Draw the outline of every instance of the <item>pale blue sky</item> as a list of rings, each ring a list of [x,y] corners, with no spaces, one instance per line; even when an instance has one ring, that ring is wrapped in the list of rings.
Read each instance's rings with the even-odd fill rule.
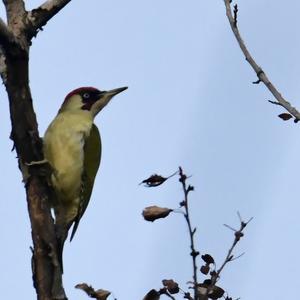
[[[49,23],[33,42],[31,53],[31,87],[41,135],[54,117],[65,95],[74,88],[87,85],[107,89],[128,85],[129,89],[115,98],[95,120],[101,131],[103,146],[102,162],[91,201],[72,244],[67,243],[64,255],[65,267],[64,282],[69,299],[76,300],[88,299],[82,292],[73,288],[76,283],[87,282],[95,287],[111,290],[118,299],[141,299],[151,289],[160,287],[162,278],[174,278],[184,287],[192,277],[187,230],[181,215],[177,214],[151,224],[142,220],[141,213],[144,207],[156,204],[162,206],[176,207],[182,199],[181,188],[175,179],[156,189],[147,189],[137,185],[140,181],[155,172],[165,175],[171,174],[180,164],[192,176],[190,182],[197,188],[191,197],[193,223],[198,226],[197,245],[201,253],[211,253],[220,264],[232,242],[232,233],[221,224],[239,225],[235,212],[239,210],[244,218],[255,217],[235,253],[247,252],[241,259],[230,264],[223,274],[220,284],[235,298],[263,300],[268,299],[278,300],[293,298],[298,291],[300,260],[299,180],[300,152],[299,125],[281,121],[276,115],[284,111],[266,101],[272,98],[264,86],[250,84],[257,78],[243,58],[230,30],[222,0],[198,1],[142,1],[134,0],[88,1],[76,0],[70,4]],[[295,0],[278,1],[252,0],[251,2],[239,1],[239,27],[250,51],[285,97],[299,108],[300,46],[298,35],[300,2]],[[2,199],[0,203],[1,253],[0,257],[1,281],[1,294],[4,299],[16,299],[20,293],[24,299],[34,299],[35,292],[32,286],[30,259],[31,234],[21,177],[9,137],[10,127],[6,95],[3,86],[0,91],[1,103],[0,115],[1,163],[1,185]],[[36,7],[41,1],[27,1],[29,8]]]

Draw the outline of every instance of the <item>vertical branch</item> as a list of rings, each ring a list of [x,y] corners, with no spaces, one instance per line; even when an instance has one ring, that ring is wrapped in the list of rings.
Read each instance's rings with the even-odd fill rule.
[[[179,181],[181,182],[184,194],[184,201],[180,204],[184,207],[185,211],[184,216],[188,226],[190,241],[190,245],[191,251],[190,255],[192,256],[193,268],[193,274],[194,296],[194,300],[198,299],[197,287],[198,283],[197,274],[198,267],[197,266],[197,256],[199,255],[199,251],[196,251],[195,246],[194,237],[196,230],[196,228],[192,228],[189,211],[189,201],[188,196],[189,192],[193,190],[194,189],[190,184],[187,188],[186,183],[186,181],[187,177],[183,172],[182,168],[180,166],[179,168],[179,177],[180,175]]]
[[[24,28],[24,22],[26,17],[26,13],[24,1],[22,0],[3,0],[4,6],[5,4],[7,18],[8,22],[8,27],[13,31],[16,36],[20,37]]]
[[[16,150],[20,169],[22,173],[26,191],[27,201],[32,231],[33,248],[32,265],[33,281],[37,294],[38,300],[63,300],[67,299],[62,284],[62,274],[58,258],[57,244],[54,221],[51,215],[51,189],[48,184],[48,180],[47,173],[49,173],[46,165],[27,166],[29,162],[36,161],[41,161],[43,157],[42,141],[39,135],[36,117],[33,107],[31,94],[29,84],[29,50],[31,43],[32,31],[23,0],[3,0],[6,9],[8,25],[0,20],[0,45],[1,51],[0,72],[8,94],[10,114],[12,127],[11,137],[14,143],[14,149]],[[59,4],[63,4],[63,1],[46,1],[46,7],[51,9],[52,14],[47,16],[47,21],[60,10]],[[36,14],[37,20],[43,16],[43,10],[39,10]],[[55,13],[51,8],[55,5]]]
[[[19,162],[19,166],[22,172],[26,190],[28,208],[32,230],[32,237],[34,246],[33,257],[33,279],[39,300],[66,299],[62,285],[62,280],[60,268],[57,257],[57,245],[54,224],[51,214],[50,205],[50,190],[47,183],[47,179],[43,174],[45,171],[45,166],[28,167],[26,163],[33,161],[38,161],[43,158],[42,141],[39,136],[37,125],[36,117],[33,109],[28,77],[28,53],[21,49],[11,57],[6,55],[7,77],[5,84],[9,99],[9,103],[12,127],[11,137],[13,139]]]

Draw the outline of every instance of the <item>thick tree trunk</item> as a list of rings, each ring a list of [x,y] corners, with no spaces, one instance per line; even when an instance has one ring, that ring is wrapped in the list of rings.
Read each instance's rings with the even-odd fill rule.
[[[6,57],[6,68],[7,75],[5,83],[9,99],[12,128],[11,136],[19,159],[19,166],[22,172],[26,190],[28,207],[32,230],[33,248],[32,268],[34,285],[37,291],[38,299],[43,300],[62,299],[66,299],[62,285],[62,277],[59,263],[57,257],[57,244],[55,232],[54,221],[51,215],[51,189],[48,185],[48,170],[47,165],[38,165],[28,166],[28,163],[43,160],[42,141],[39,136],[36,118],[33,108],[28,78],[28,52],[21,50],[15,53]]]
[[[57,242],[54,221],[51,215],[51,204],[52,190],[48,180],[50,172],[47,164],[38,164],[30,165],[31,162],[43,161],[42,141],[39,136],[36,118],[33,108],[29,84],[29,51],[31,40],[47,22],[71,0],[48,0],[39,7],[29,12],[25,8],[24,0],[2,0],[6,10],[8,22],[7,26],[0,18],[0,73],[6,88],[9,100],[12,129],[11,135],[18,158],[19,166],[23,176],[23,180],[25,184],[28,208],[32,230],[33,250],[32,263],[33,281],[39,300],[63,300],[67,299],[65,295],[62,283],[62,273],[57,254]]]

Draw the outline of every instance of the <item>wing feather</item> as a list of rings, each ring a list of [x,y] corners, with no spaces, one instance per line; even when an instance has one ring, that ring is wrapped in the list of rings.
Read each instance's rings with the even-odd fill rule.
[[[86,138],[84,146],[84,171],[82,175],[81,197],[77,215],[74,220],[74,224],[71,235],[70,240],[72,240],[77,229],[81,218],[83,215],[88,205],[91,196],[95,178],[100,164],[101,156],[101,139],[99,131],[96,125],[93,123],[89,137]]]

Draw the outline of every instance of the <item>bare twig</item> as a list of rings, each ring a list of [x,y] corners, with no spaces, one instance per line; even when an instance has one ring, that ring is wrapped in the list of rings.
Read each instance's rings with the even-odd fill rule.
[[[246,46],[240,34],[239,30],[237,26],[237,5],[234,6],[234,16],[232,15],[231,4],[231,0],[223,0],[226,8],[226,14],[235,37],[246,59],[256,73],[258,80],[252,83],[257,84],[261,82],[264,84],[273,95],[280,105],[286,109],[296,120],[300,120],[300,114],[298,110],[294,107],[286,100],[283,97],[273,84],[271,83],[266,74],[263,70],[256,62],[251,55]]]
[[[250,219],[246,222],[244,222],[241,218],[240,214],[238,212],[238,214],[240,221],[240,226],[239,230],[236,230],[234,234],[234,240],[229,250],[228,251],[227,256],[226,256],[224,261],[221,266],[215,273],[212,277],[211,284],[211,286],[214,286],[219,278],[222,271],[228,263],[242,256],[244,254],[239,255],[238,257],[234,257],[233,252],[233,251],[237,244],[244,235],[243,231],[248,224],[253,218]],[[227,227],[232,230],[233,229],[231,226],[225,225]]]
[[[226,224],[223,225],[234,232],[234,240],[220,268],[218,270],[214,259],[209,253],[201,256],[204,263],[198,271],[197,258],[200,253],[196,250],[195,243],[195,239],[196,227],[192,226],[190,215],[189,198],[189,193],[194,190],[194,187],[188,184],[186,179],[190,178],[184,174],[183,169],[179,166],[178,176],[179,174],[179,182],[181,183],[184,195],[184,199],[180,203],[180,212],[184,215],[188,228],[190,240],[190,254],[192,258],[193,280],[187,283],[192,285],[188,287],[193,290],[193,296],[188,292],[183,291],[179,286],[177,282],[172,279],[164,279],[162,282],[164,287],[158,291],[153,289],[147,293],[143,300],[159,300],[161,295],[165,295],[173,300],[175,300],[174,294],[181,292],[183,293],[183,298],[190,300],[199,300],[218,299],[224,296],[225,291],[216,284],[220,277],[222,271],[228,263],[239,258],[245,254],[243,253],[237,256],[233,255],[233,251],[239,241],[244,235],[243,230],[252,219],[252,217],[248,222],[244,222],[239,212],[237,212],[240,224],[240,228],[238,230]],[[160,208],[156,206],[152,206],[145,209],[143,213],[145,220],[150,221],[160,218],[162,213],[164,217],[168,216],[170,212],[175,210],[164,208]],[[199,270],[203,275],[210,276],[210,277],[199,283],[197,274]],[[149,210],[151,218],[145,218],[145,213]],[[232,299],[228,297],[225,299]]]
[[[224,226],[233,231],[236,232],[236,229],[235,229],[229,225],[227,224],[223,224]]]
[[[275,105],[282,106],[282,104],[276,101],[268,100],[269,103],[270,101],[270,103]]]
[[[244,252],[238,255],[239,256],[234,256],[231,260],[231,262],[240,258],[246,253]]]
[[[35,37],[40,29],[42,31],[42,27],[54,16],[70,2],[72,1],[70,0],[47,0],[41,5],[37,8],[29,12],[27,17],[30,25],[28,27],[29,34],[30,38]]]
[[[194,296],[194,300],[198,300],[197,285],[198,285],[197,274],[198,267],[197,266],[197,257],[200,253],[195,248],[194,236],[196,231],[196,228],[192,228],[189,212],[189,208],[188,195],[190,191],[194,190],[194,189],[191,185],[187,186],[186,183],[187,176],[183,173],[183,171],[181,167],[179,167],[179,174],[180,178],[179,181],[181,182],[184,194],[184,200],[182,204],[185,210],[185,214],[184,214],[188,227],[190,239],[190,245],[191,251],[190,255],[192,256],[193,266],[193,276]]]
[[[234,26],[237,27],[237,19],[238,7],[236,3],[234,6]]]
[[[162,295],[164,295],[168,297],[173,300],[176,300],[176,298],[169,293],[166,288],[163,288],[159,290],[159,294]]]

